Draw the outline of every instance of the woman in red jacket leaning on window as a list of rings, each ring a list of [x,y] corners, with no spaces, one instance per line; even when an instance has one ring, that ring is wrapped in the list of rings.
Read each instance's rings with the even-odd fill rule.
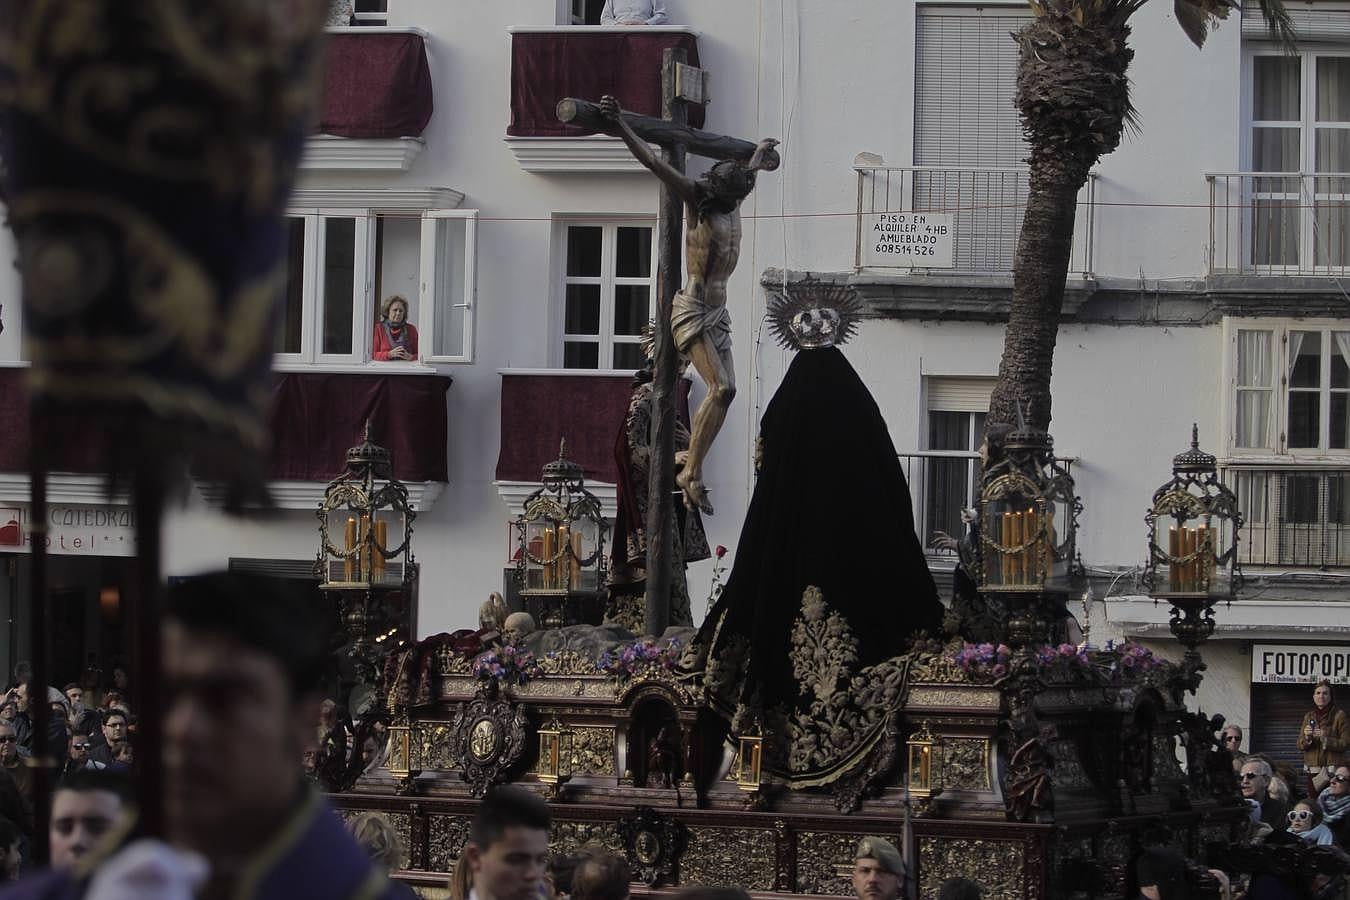
[[[374,336],[372,354],[374,360],[379,361],[405,360],[414,362],[418,357],[418,337],[416,327],[407,322],[408,312],[408,304],[405,298],[399,295],[392,295],[384,301],[381,311],[381,320],[376,326]]]

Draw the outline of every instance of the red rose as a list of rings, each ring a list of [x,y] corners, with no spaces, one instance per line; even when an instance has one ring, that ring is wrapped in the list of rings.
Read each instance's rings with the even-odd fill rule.
[[[727,552],[727,548],[721,545],[717,545],[715,552],[716,558],[720,559],[725,556]]]

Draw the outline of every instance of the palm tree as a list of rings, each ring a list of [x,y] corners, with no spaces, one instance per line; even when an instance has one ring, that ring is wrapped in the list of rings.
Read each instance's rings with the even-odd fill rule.
[[[1025,408],[1028,424],[1047,430],[1051,417],[1050,387],[1054,349],[1068,270],[1078,193],[1098,159],[1116,149],[1125,126],[1135,127],[1135,111],[1130,101],[1127,71],[1134,54],[1128,44],[1131,16],[1148,0],[1027,0],[1036,18],[1014,35],[1020,49],[1015,99],[1030,149],[1028,200],[1014,259],[1014,287],[998,381],[992,395],[987,427],[1016,424],[1018,403]],[[1173,0],[1177,21],[1194,44],[1202,47],[1210,25],[1239,6],[1238,0]],[[1259,0],[1260,9],[1273,36],[1286,48],[1293,47],[1293,27],[1281,0]]]

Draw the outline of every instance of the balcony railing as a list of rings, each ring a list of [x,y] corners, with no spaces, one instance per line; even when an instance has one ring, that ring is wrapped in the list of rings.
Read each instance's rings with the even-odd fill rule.
[[[1335,276],[1350,274],[1350,173],[1238,173],[1208,173],[1210,216],[1210,274],[1322,275]]]
[[[1225,481],[1237,494],[1244,524],[1238,551],[1242,566],[1273,566],[1326,569],[1350,567],[1350,467],[1316,469],[1301,467],[1229,467],[1224,474]]]
[[[854,167],[858,175],[856,267],[863,268],[864,218],[871,213],[947,213],[954,216],[955,242],[951,271],[964,274],[1008,275],[1012,268],[1028,192],[1028,174],[1026,168],[996,168],[894,167]],[[1091,175],[1079,195],[1069,274],[1087,276],[1092,273],[1092,243],[1094,231],[1095,175]],[[904,265],[899,268],[930,272],[941,271],[934,268]]]

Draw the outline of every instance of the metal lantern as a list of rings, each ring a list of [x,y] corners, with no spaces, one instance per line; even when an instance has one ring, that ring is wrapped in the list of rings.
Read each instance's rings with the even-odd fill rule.
[[[928,721],[924,721],[919,729],[910,735],[907,741],[907,788],[911,797],[922,800],[930,798],[941,791],[941,779],[940,740],[932,734]]]
[[[1237,495],[1219,480],[1216,457],[1198,448],[1198,426],[1193,425],[1191,447],[1174,457],[1172,478],[1155,492],[1145,518],[1148,528],[1149,552],[1144,574],[1144,586],[1156,600],[1166,600],[1173,606],[1171,628],[1177,639],[1191,651],[1210,636],[1214,628],[1213,607],[1218,600],[1231,601],[1243,582],[1237,551],[1242,522]]]
[[[408,778],[411,773],[410,766],[411,760],[410,727],[405,720],[389,726],[387,732],[387,744],[386,767],[392,776],[396,778]]]
[[[744,791],[754,792],[761,789],[763,736],[757,735],[743,735],[738,738],[738,749],[736,759],[735,781],[738,788]]]
[[[538,759],[537,776],[540,781],[551,786],[554,790],[571,780],[573,772],[574,732],[563,725],[558,719],[554,718],[538,730]]]
[[[523,606],[541,627],[560,627],[577,624],[600,624],[604,601],[602,589],[605,582],[604,543],[610,525],[601,514],[600,500],[585,488],[582,468],[568,458],[565,439],[561,444],[558,459],[543,466],[542,487],[526,497],[522,514],[514,520],[518,541],[517,574]]]
[[[328,485],[317,513],[320,523],[321,541],[315,572],[324,590],[361,590],[376,587],[403,587],[413,579],[415,568],[411,545],[415,512],[409,508],[407,487],[393,477],[391,452],[372,442],[367,421],[363,442],[347,451],[345,471]]]
[[[1052,437],[1046,432],[1022,424],[1006,438],[1003,456],[986,470],[979,500],[979,586],[981,591],[1008,592],[1070,591],[1076,571],[1075,546],[1078,515],[1082,508],[1069,471],[1054,457]]]

